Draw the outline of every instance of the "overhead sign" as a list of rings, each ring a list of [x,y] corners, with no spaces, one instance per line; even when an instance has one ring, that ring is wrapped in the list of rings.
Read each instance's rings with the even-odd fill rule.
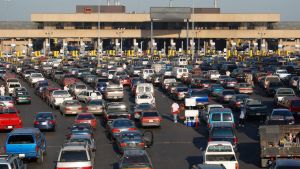
[[[151,7],[150,10],[150,17],[152,20],[165,21],[180,21],[188,19],[192,18],[191,17],[191,8],[185,7]]]

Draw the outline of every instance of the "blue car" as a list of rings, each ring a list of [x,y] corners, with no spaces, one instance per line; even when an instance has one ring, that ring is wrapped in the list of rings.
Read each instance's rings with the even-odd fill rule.
[[[35,85],[34,90],[37,95],[41,94],[44,90],[46,90],[49,85],[48,81],[46,80],[42,80],[44,81],[38,81]]]
[[[195,98],[196,100],[196,105],[199,106],[204,106],[208,104],[209,104],[209,97],[210,91],[207,89],[190,89],[188,93],[188,98]]]
[[[52,112],[39,112],[35,114],[34,126],[35,128],[39,128],[41,130],[48,130],[55,131],[56,122],[55,117]]]
[[[5,149],[7,154],[10,154],[17,155],[21,158],[30,159],[36,159],[38,163],[42,163],[44,159],[44,154],[46,151],[46,139],[44,135],[40,130],[36,128],[28,127],[29,128],[25,128],[15,129],[8,134],[5,143]]]

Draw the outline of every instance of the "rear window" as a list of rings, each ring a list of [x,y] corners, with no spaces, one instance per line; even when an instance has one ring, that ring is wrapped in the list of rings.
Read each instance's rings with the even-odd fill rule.
[[[212,114],[212,119],[211,117],[212,121],[221,121],[221,116],[218,112],[217,114]]]
[[[232,120],[232,115],[228,113],[223,113],[223,121],[232,121],[233,119]]]
[[[32,135],[11,135],[8,140],[8,144],[32,144],[34,143],[34,139]]]
[[[212,136],[215,137],[234,137],[234,134],[231,128],[214,128],[212,132]]]
[[[13,88],[20,87],[22,86],[19,84],[11,84],[10,83],[9,88]]]
[[[0,169],[9,169],[9,168],[7,164],[0,164]]]
[[[75,106],[80,105],[79,101],[75,100],[70,100],[72,101],[67,101],[66,100],[65,105],[69,106],[73,106],[74,105]]]
[[[73,162],[88,161],[87,152],[83,150],[74,150],[70,151],[62,151],[60,159],[60,162]]]
[[[88,120],[93,119],[96,117],[94,115],[90,114],[82,114],[78,116],[77,119],[80,120]]]
[[[233,155],[206,155],[206,161],[236,161],[235,156]]]
[[[46,120],[44,119],[49,120],[53,120],[53,115],[49,113],[40,113],[36,115],[36,119],[39,120]]]
[[[15,108],[11,107],[5,107],[0,109],[0,114],[16,114],[17,112],[17,110]]]
[[[143,117],[154,117],[159,116],[157,112],[144,112],[143,115]]]
[[[133,123],[131,121],[127,120],[119,120],[114,122],[114,127],[129,127],[133,126]]]
[[[177,91],[180,92],[188,92],[189,89],[187,88],[177,88]]]
[[[89,105],[101,105],[102,106],[103,105],[103,101],[101,100],[91,100],[89,103]]]

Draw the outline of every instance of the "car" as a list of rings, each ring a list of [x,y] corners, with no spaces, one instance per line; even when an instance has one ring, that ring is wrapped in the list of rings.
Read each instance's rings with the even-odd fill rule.
[[[7,107],[14,107],[14,101],[12,96],[0,96],[0,102],[1,102]]]
[[[67,100],[63,101],[60,105],[60,109],[59,107],[61,113],[65,116],[66,115],[79,114],[83,112],[83,107],[81,103],[77,100]]]
[[[118,149],[121,154],[125,152],[123,151],[129,150],[144,149],[147,147],[148,147],[152,146],[153,142],[153,136],[151,132],[150,131],[150,135],[149,139],[151,140],[146,140],[145,135],[145,134],[138,130],[134,130],[136,131],[126,131],[122,132],[119,136],[117,136],[115,142]]]
[[[90,137],[92,136],[86,135],[73,135],[68,139],[67,138],[66,143],[86,143],[91,150],[91,151],[95,152],[93,151],[96,151],[96,143],[94,139],[95,138]]]
[[[97,121],[95,116],[93,114],[89,113],[81,113],[83,114],[78,114],[75,119],[75,124],[82,123],[89,123],[95,130],[97,126]]]
[[[293,96],[297,96],[296,95],[293,89],[291,88],[278,88],[276,91],[276,93],[274,97],[274,105],[278,105],[277,106],[281,104],[284,97],[290,96],[289,97]]]
[[[44,81],[45,79],[41,73],[31,73],[28,79],[29,82],[32,87],[39,81]]]
[[[18,88],[22,86],[21,85],[19,82],[12,82],[7,84],[5,90],[6,90],[6,94],[7,92],[10,96],[11,95],[14,89],[14,88]]]
[[[114,139],[123,132],[126,131],[133,131],[137,130],[137,129],[133,121],[125,118],[114,119],[111,123],[110,122],[107,126],[107,134],[110,139]]]
[[[105,90],[104,94],[104,98],[107,100],[122,100],[124,97],[124,89],[122,84],[108,84]]]
[[[300,97],[292,96],[286,96],[288,97],[284,97],[281,102],[278,103],[280,107],[282,107],[288,109],[295,115],[300,115]]]
[[[14,98],[14,103],[17,104],[31,104],[31,98],[30,94],[26,91],[20,91],[16,92],[14,89],[14,92],[12,94],[13,100]]]
[[[211,110],[210,110],[208,123],[207,124],[208,129],[210,130],[215,125],[219,126],[222,125],[227,126],[232,125],[230,126],[235,127],[235,123],[233,114],[231,109],[227,108],[215,108]]]
[[[35,128],[39,128],[41,130],[48,130],[55,131],[56,126],[56,122],[55,115],[51,112],[37,112],[36,114],[35,112],[34,122],[34,126]]]
[[[266,85],[266,89],[265,92],[266,90],[266,95],[269,96],[273,96],[275,95],[278,88],[280,88],[284,87],[283,83],[281,82],[269,82],[267,86]]]
[[[156,110],[156,109],[155,105],[154,105],[147,103],[141,103],[143,104],[138,104],[134,106],[133,114],[135,119],[139,119],[142,111],[152,110]]]
[[[68,101],[73,100],[73,98],[69,93],[67,90],[54,90],[50,95],[48,104],[53,108],[56,108],[60,106],[61,108],[61,106],[64,102],[70,100]]]
[[[204,106],[208,104],[209,104],[209,93],[210,93],[208,89],[190,89],[188,93],[187,99],[188,98],[192,98],[196,100],[196,105],[199,106]]]
[[[139,123],[141,127],[159,127],[161,126],[162,118],[158,111],[152,110],[145,110],[141,112],[139,119]]]
[[[82,83],[74,83],[73,85],[72,83],[69,87],[69,90],[72,95],[75,96],[76,96],[83,91],[84,91],[88,89],[86,85]]]
[[[300,169],[300,161],[297,159],[280,159],[278,158],[275,163],[271,164],[272,165],[268,168],[271,169]]]
[[[102,99],[102,95],[99,91],[91,90],[86,90],[81,92],[76,96],[77,98],[77,100],[82,102],[86,103],[91,100],[98,99]]]
[[[257,99],[247,99],[244,101],[245,105],[246,112],[245,115],[246,117],[251,116],[259,116],[265,119],[265,118],[267,115],[268,111],[268,107],[264,104],[263,103],[261,100]]]
[[[0,168],[3,169],[27,169],[27,165],[16,155],[0,155]]]
[[[293,114],[287,109],[273,109],[272,111],[267,118],[265,123],[268,125],[283,124],[287,125],[291,125],[295,124],[295,120]]]
[[[153,166],[148,154],[147,153],[145,150],[127,150],[125,151],[124,151],[123,155],[120,159],[119,164],[119,169],[129,169],[127,168],[134,169],[139,169],[143,168],[148,169],[153,168]]]
[[[106,109],[106,104],[105,100],[101,99],[94,99],[96,100],[92,100],[88,101],[88,102],[85,107],[85,112],[94,114],[95,115],[103,115],[105,113]]]
[[[93,137],[94,135],[94,131],[92,127],[89,123],[77,123],[79,124],[74,124],[70,127],[68,128],[69,130],[67,134],[66,133],[66,138],[69,139],[73,136],[76,135],[85,135]]]
[[[47,80],[43,80],[45,81],[39,81],[34,85],[34,89],[35,95],[36,93],[39,97],[43,91],[47,89],[46,88],[50,85],[49,84]]]
[[[234,110],[239,110],[241,106],[241,104],[244,104],[244,101],[249,98],[249,95],[245,94],[236,94],[234,95],[233,95],[229,102],[229,107]]]
[[[112,121],[116,119],[123,118],[131,119],[131,113],[129,112],[127,107],[125,103],[121,102],[111,102],[107,104],[107,107],[104,116],[104,122],[107,124],[111,123]]]
[[[178,101],[183,100],[185,99],[188,93],[189,89],[188,87],[182,86],[177,86],[171,96],[173,99]]]
[[[20,114],[19,110],[14,107],[0,107],[0,129],[3,130],[11,130],[17,128],[22,128],[23,126],[23,122],[21,116],[18,114]]]
[[[83,78],[84,82],[86,82],[88,84],[92,84],[92,81],[93,83],[96,77],[96,75],[89,74],[89,75],[84,76]]]
[[[237,135],[235,129],[231,125],[227,126],[229,125],[221,125],[219,126],[215,126],[209,131],[208,142],[215,141],[227,141],[231,143],[234,149],[237,147],[238,141]]]
[[[209,104],[209,106],[208,104],[202,112],[201,110],[201,115],[200,115],[203,120],[207,123],[209,122],[209,114],[212,109],[219,108],[224,108],[223,105],[219,104]]]
[[[221,92],[223,93],[221,93],[217,96],[217,100],[222,103],[228,103],[232,98],[235,94],[235,91],[231,89],[226,89]]]
[[[251,94],[249,95],[253,94],[253,88],[250,84],[246,83],[238,83],[236,87],[235,88],[236,93],[245,94]]]
[[[80,168],[93,169],[94,167],[95,157],[95,153],[91,151],[87,143],[66,143],[61,149],[58,156],[58,160],[56,162],[55,167],[56,169],[69,168]]]
[[[233,147],[231,143],[226,141],[211,141],[213,142],[208,142],[208,144],[205,151],[203,153],[203,164],[222,164],[227,169],[238,169],[239,167],[238,161]]]
[[[44,155],[46,152],[47,145],[45,136],[39,129],[31,127],[27,127],[25,128],[15,129],[8,134],[6,138],[5,145],[5,153],[9,154],[18,155],[22,158],[29,159],[36,159],[38,163],[42,163],[44,160]]]

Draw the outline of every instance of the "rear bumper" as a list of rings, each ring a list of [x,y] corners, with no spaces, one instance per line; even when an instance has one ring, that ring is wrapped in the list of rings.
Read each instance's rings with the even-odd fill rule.
[[[0,125],[0,130],[12,130],[16,128],[22,128],[22,124],[18,124],[16,125]]]
[[[143,122],[140,124],[144,127],[158,127],[162,124],[159,122],[150,122],[152,123],[148,122]]]

